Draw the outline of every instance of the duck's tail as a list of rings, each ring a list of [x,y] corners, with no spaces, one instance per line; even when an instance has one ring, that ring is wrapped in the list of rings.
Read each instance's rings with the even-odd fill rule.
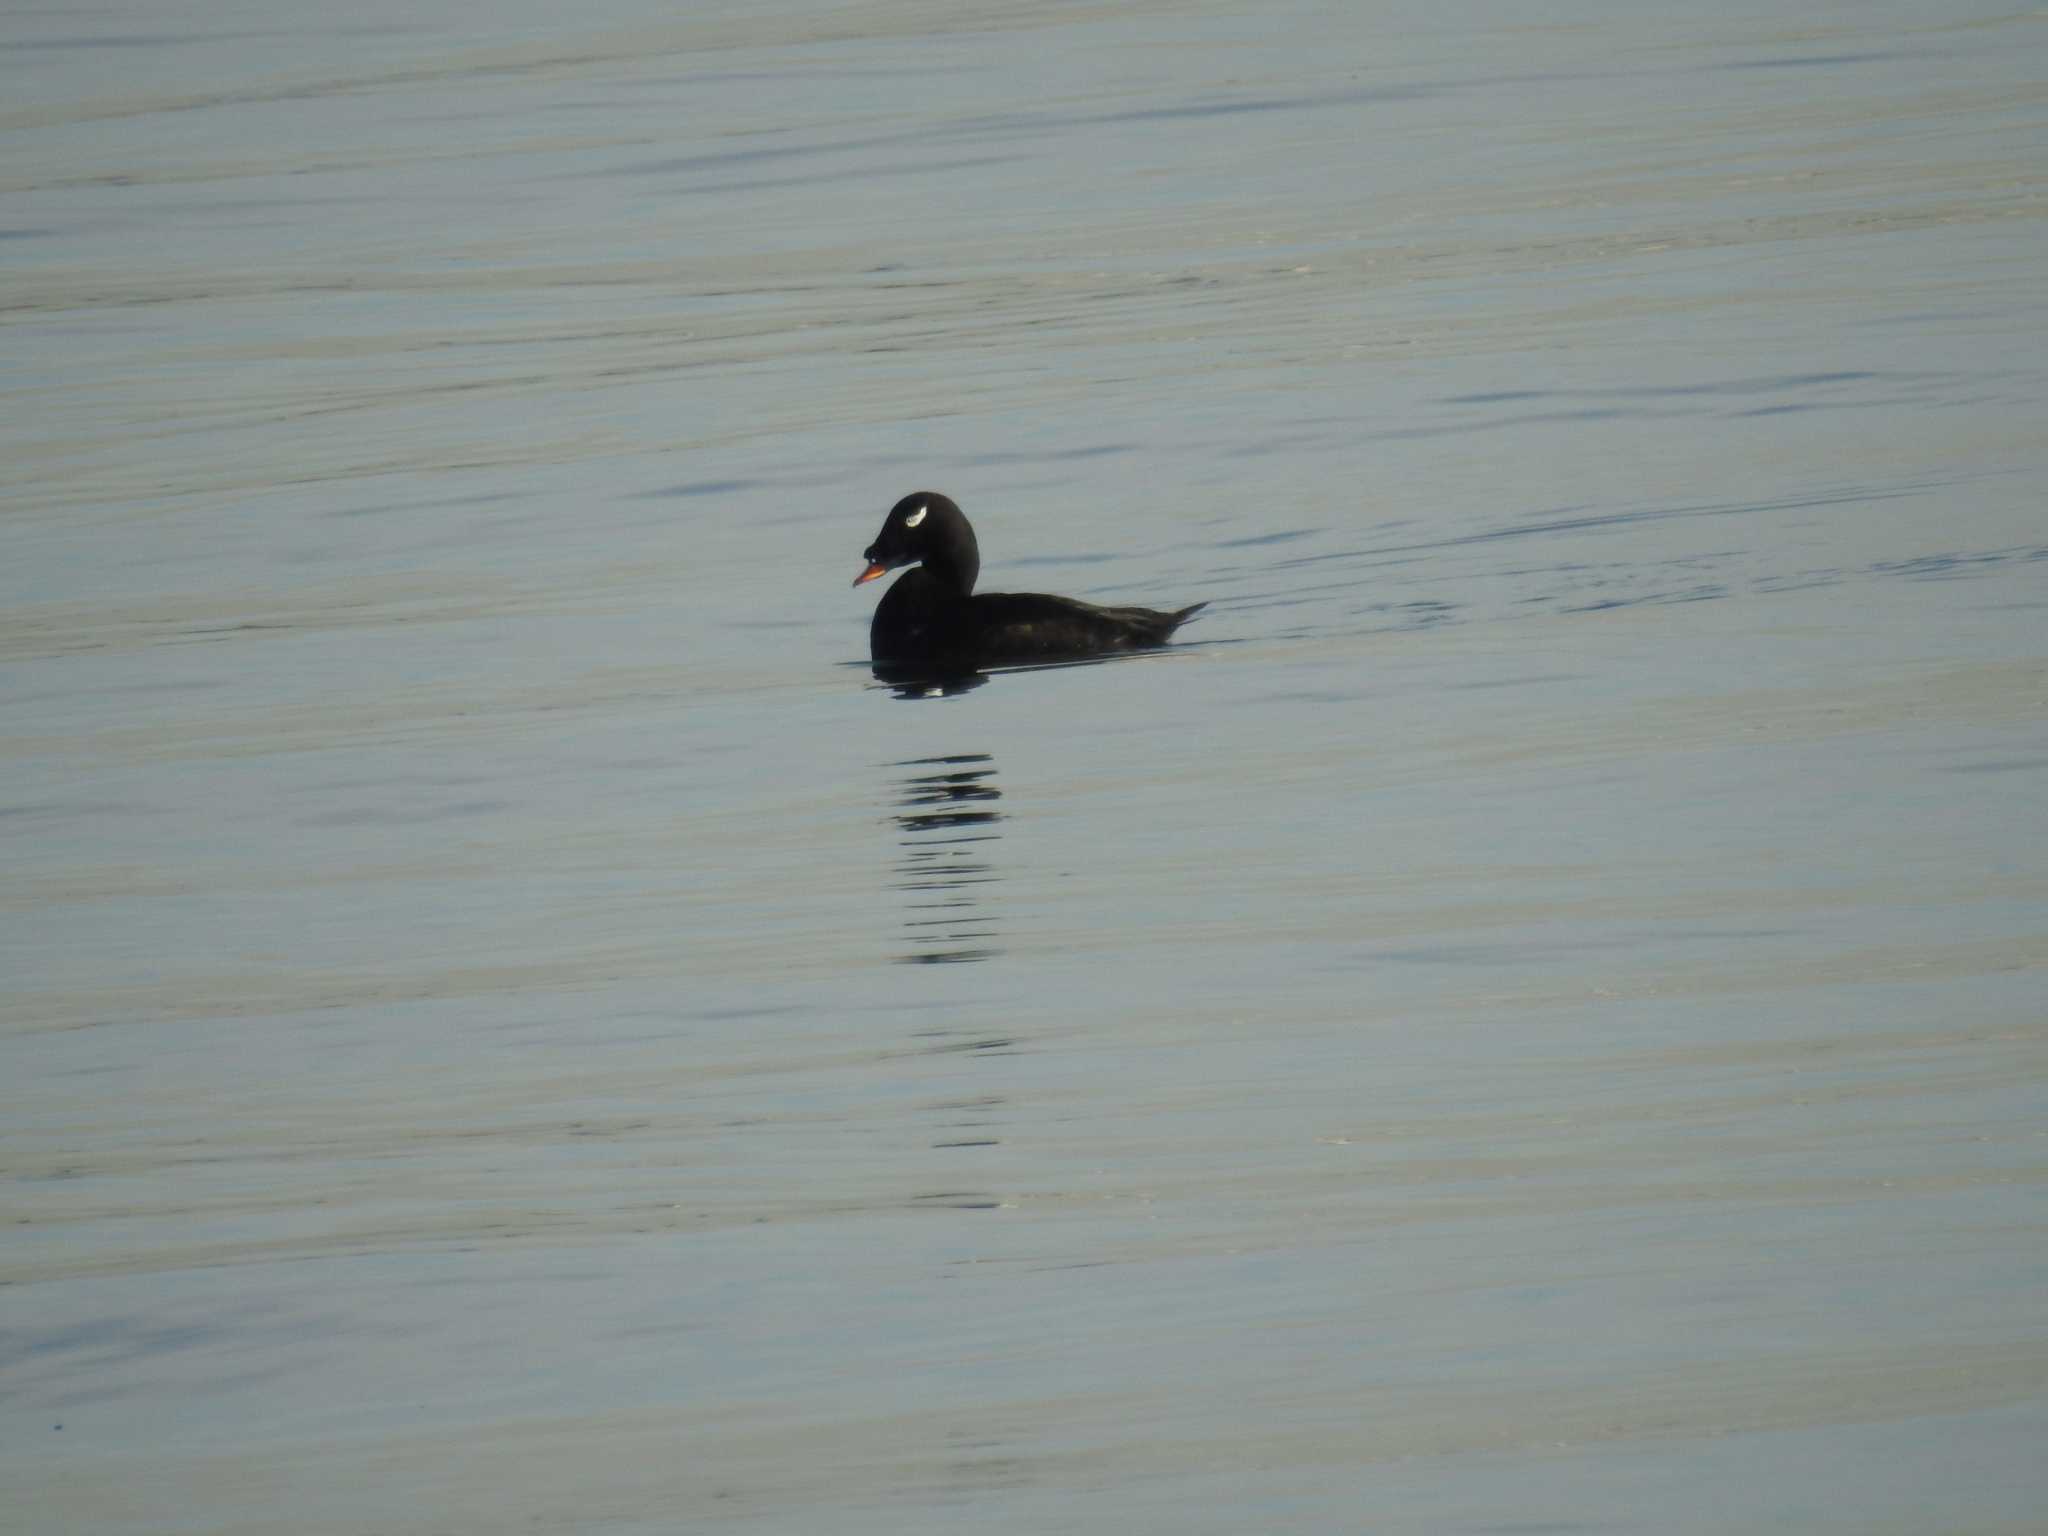
[[[1208,605],[1203,601],[1177,611],[1169,612],[1134,606],[1085,609],[1086,614],[1095,624],[1095,648],[1106,650],[1138,648],[1164,645],[1181,625]]]
[[[1209,604],[1204,601],[1176,611],[1165,612],[1141,608],[1121,610],[1131,627],[1135,642],[1140,645],[1164,645],[1179,627]]]
[[[1179,627],[1208,606],[1206,600],[1168,614],[1159,615],[1162,620],[1158,636],[1160,642],[1167,640]]]

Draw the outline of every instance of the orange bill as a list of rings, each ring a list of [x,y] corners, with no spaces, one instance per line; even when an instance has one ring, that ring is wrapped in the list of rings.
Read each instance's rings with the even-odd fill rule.
[[[878,578],[887,573],[889,567],[881,562],[871,562],[860,575],[856,577],[852,585],[857,586]]]

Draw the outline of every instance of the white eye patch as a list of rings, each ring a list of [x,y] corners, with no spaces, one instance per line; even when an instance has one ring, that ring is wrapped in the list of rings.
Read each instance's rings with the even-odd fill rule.
[[[923,522],[928,511],[928,505],[921,505],[917,510],[906,517],[903,524],[907,528],[916,528]]]

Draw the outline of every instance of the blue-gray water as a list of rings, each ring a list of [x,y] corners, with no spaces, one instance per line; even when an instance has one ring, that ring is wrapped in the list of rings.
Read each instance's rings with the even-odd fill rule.
[[[2034,1532],[2048,1498],[2048,1261],[2042,1213],[2048,866],[2047,20],[1968,1],[1783,7],[872,3],[150,7],[129,1],[0,20],[4,782],[0,1528],[38,1532],[1858,1531]],[[903,700],[868,676],[859,554],[898,495],[929,486],[959,498],[981,530],[985,585],[1206,610],[1171,652]]]

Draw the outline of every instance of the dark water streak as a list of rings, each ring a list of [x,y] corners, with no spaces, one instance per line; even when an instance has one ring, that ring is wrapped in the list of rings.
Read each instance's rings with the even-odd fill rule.
[[[1006,814],[996,807],[1003,793],[995,784],[996,768],[990,754],[973,753],[903,761],[893,767],[940,770],[916,773],[893,780],[897,810],[892,818],[900,832],[895,888],[910,894],[903,926],[912,947],[895,958],[902,964],[932,965],[981,962],[1002,954],[1000,930],[984,888],[998,884],[1002,877],[993,855]]]

